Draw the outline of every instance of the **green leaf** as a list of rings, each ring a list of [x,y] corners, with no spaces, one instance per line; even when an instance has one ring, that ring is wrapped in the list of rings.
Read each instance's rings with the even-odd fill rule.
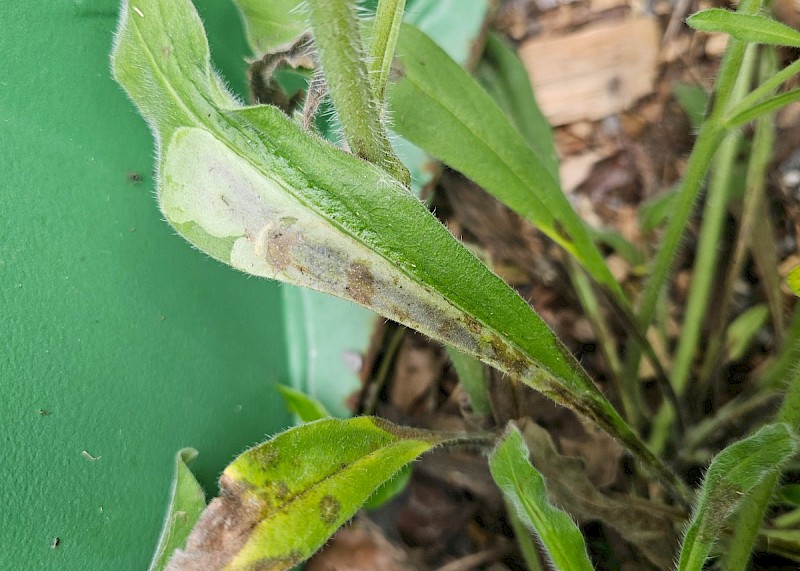
[[[796,101],[800,100],[800,89],[795,89],[772,97],[749,108],[745,109],[728,119],[726,123],[732,128],[740,126],[753,120],[763,115],[777,110]]]
[[[652,232],[660,226],[669,218],[670,212],[674,207],[679,198],[678,187],[672,187],[646,200],[639,208],[638,215],[641,227],[644,232]]]
[[[191,448],[183,448],[176,455],[176,467],[170,495],[170,502],[163,528],[154,557],[149,567],[149,571],[161,571],[165,569],[170,558],[175,550],[183,548],[192,529],[206,506],[205,497],[203,490],[187,466],[197,455],[197,451]]]
[[[489,457],[490,470],[494,480],[527,528],[537,535],[555,569],[563,571],[591,571],[592,567],[581,532],[569,515],[552,505],[549,501],[544,477],[529,462],[529,452],[518,429],[512,423],[502,440]]]
[[[136,12],[124,3],[112,60],[114,73],[153,129],[158,142],[158,201],[167,220],[191,243],[213,257],[249,274],[275,279],[346,298],[478,358],[585,416],[625,443],[644,462],[656,470],[667,483],[678,481],[645,447],[593,383],[581,366],[527,303],[456,240],[416,197],[384,171],[304,131],[274,106],[241,107],[210,68],[208,47],[200,19],[189,1],[136,0]]]
[[[706,473],[697,504],[694,510],[691,522],[684,537],[677,569],[681,571],[700,571],[720,533],[725,522],[750,491],[768,476],[778,472],[796,451],[796,440],[786,424],[771,424],[762,428],[756,433],[727,447],[714,458]]]
[[[287,404],[290,411],[295,414],[304,422],[309,422],[332,416],[326,409],[323,404],[301,391],[279,384],[277,387]]]
[[[397,80],[387,88],[388,101],[394,122],[394,130],[432,155],[470,178],[533,224],[574,256],[598,282],[624,300],[624,295],[608,269],[582,221],[571,207],[552,171],[552,156],[538,156],[498,106],[470,75],[453,61],[429,38],[413,27],[405,25],[401,31],[397,52]]]
[[[245,28],[246,38],[256,58],[260,58],[264,55],[292,43],[306,31],[308,27],[307,21],[302,11],[303,0],[233,0],[240,13]]]
[[[410,480],[412,472],[410,464],[405,466],[392,478],[381,484],[365,502],[363,506],[366,509],[376,509],[380,507],[397,496],[405,490]]]
[[[473,411],[481,415],[487,415],[491,414],[488,392],[485,367],[480,361],[469,355],[452,348],[448,347],[447,352],[455,368],[459,381],[467,394]]]
[[[787,276],[786,281],[787,285],[794,295],[800,297],[800,264],[791,269]]]
[[[694,129],[699,129],[703,121],[709,102],[709,94],[701,86],[682,83],[677,83],[673,88],[673,93],[676,100],[686,114],[690,121],[691,125]]]
[[[558,159],[553,138],[552,130],[536,101],[530,79],[523,64],[513,49],[499,36],[493,33],[488,35],[484,55],[477,70],[477,78],[481,85],[504,112],[523,137],[554,179],[559,181]]]
[[[726,332],[726,340],[727,356],[728,360],[735,361],[741,359],[751,344],[756,334],[759,332],[766,322],[770,311],[764,303],[750,308],[738,316],[729,326]]]
[[[749,42],[780,46],[800,47],[800,32],[773,19],[762,16],[733,12],[719,8],[711,8],[691,15],[687,20],[687,24],[698,31],[711,32],[722,32],[744,42]]]
[[[220,480],[220,496],[211,502],[192,531],[185,549],[177,552],[170,563],[180,569],[206,568],[197,565],[214,562],[214,568],[286,570],[310,557],[338,528],[351,518],[378,487],[421,454],[440,444],[459,439],[418,430],[399,427],[381,419],[365,417],[344,420],[325,419],[292,428],[245,452],[226,468]]]

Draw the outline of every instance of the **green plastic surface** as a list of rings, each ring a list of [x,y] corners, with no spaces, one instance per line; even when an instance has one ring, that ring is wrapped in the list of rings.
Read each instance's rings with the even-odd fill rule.
[[[143,570],[151,559],[166,510],[175,451],[189,445],[201,453],[191,467],[212,495],[218,473],[238,453],[291,422],[282,398],[274,394],[272,383],[287,379],[287,365],[280,290],[275,284],[246,277],[203,256],[173,234],[159,214],[153,195],[153,142],[145,124],[110,76],[108,58],[118,5],[110,0],[8,3],[0,13],[0,54],[3,72],[0,82],[0,171],[3,177],[0,190],[0,421],[2,432],[0,479],[3,514],[0,520],[0,569]],[[238,92],[243,92],[245,46],[237,13],[230,2],[207,0],[197,2],[209,32],[214,61]]]

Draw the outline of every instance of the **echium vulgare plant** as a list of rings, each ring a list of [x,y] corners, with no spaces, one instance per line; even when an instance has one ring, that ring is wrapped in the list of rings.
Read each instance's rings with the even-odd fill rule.
[[[274,29],[297,29],[281,52],[286,59],[305,54],[318,70],[308,86],[303,113],[291,118],[277,105],[242,105],[212,68],[204,28],[190,0],[124,0],[112,58],[113,73],[151,127],[157,144],[159,206],[170,224],[197,249],[243,272],[313,289],[353,301],[448,346],[457,365],[483,362],[504,373],[508,383],[526,385],[572,410],[622,443],[678,514],[672,532],[686,522],[683,543],[652,549],[653,537],[642,541],[643,551],[657,564],[677,559],[679,569],[701,569],[720,538],[733,526],[744,554],[730,560],[731,568],[742,568],[759,533],[758,526],[783,465],[793,456],[798,413],[796,384],[791,386],[779,419],[722,451],[713,461],[700,488],[695,493],[641,440],[630,382],[619,384],[626,417],[616,411],[570,352],[526,302],[448,232],[409,189],[409,172],[393,151],[385,118],[394,117],[393,130],[475,181],[534,225],[569,254],[574,284],[588,312],[596,305],[598,292],[630,328],[630,344],[620,378],[629,380],[642,355],[658,369],[664,400],[659,435],[682,420],[679,398],[684,384],[663,370],[646,336],[682,234],[717,149],[735,129],[799,98],[797,92],[771,94],[799,69],[796,63],[767,75],[753,91],[741,77],[754,43],[800,46],[800,33],[759,14],[759,0],[744,0],[736,13],[713,9],[691,17],[693,27],[732,34],[716,85],[713,102],[703,122],[648,282],[637,308],[613,278],[596,244],[596,235],[576,214],[561,189],[552,138],[525,79],[521,93],[529,99],[516,120],[422,32],[402,22],[405,0],[380,0],[374,19],[360,19],[352,0],[239,1],[251,43],[257,44],[262,22],[280,21]],[[179,453],[173,499],[153,569],[289,569],[309,557],[376,492],[418,456],[434,447],[467,444],[491,449],[488,465],[509,506],[511,521],[531,568],[536,568],[536,549],[558,569],[591,569],[582,534],[569,515],[551,503],[542,470],[570,467],[535,426],[521,417],[502,433],[447,434],[402,427],[371,416],[345,420],[323,419],[299,425],[243,453],[222,473],[220,496],[207,507],[185,464],[193,452]],[[339,146],[325,140],[312,128],[320,100],[329,95],[343,139]],[[485,50],[500,70],[519,77],[519,61],[497,37],[488,37]],[[729,518],[738,509],[754,517],[757,524],[738,528]],[[625,505],[605,497],[589,503],[610,513]],[[275,67],[264,58],[258,72],[268,76]],[[481,402],[480,387],[471,387],[473,403]],[[313,57],[303,46],[313,43]],[[325,415],[317,409],[306,418]]]

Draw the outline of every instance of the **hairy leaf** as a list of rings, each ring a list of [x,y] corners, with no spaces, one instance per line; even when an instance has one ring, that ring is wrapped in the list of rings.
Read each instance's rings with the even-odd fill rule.
[[[723,32],[741,41],[780,46],[800,47],[800,32],[773,19],[762,16],[733,12],[719,8],[711,8],[691,15],[686,21],[689,26],[697,30],[707,32]]]
[[[457,439],[413,429],[399,427],[377,418],[359,417],[347,420],[325,419],[292,428],[245,452],[226,468],[220,480],[220,496],[210,503],[190,535],[185,549],[176,552],[169,565],[169,570],[226,569],[267,569],[274,571],[289,569],[308,558],[342,525],[352,517],[377,488],[421,454],[442,443]]]
[[[164,216],[188,241],[210,255],[247,273],[291,283],[349,299],[480,359],[589,418],[623,442],[667,482],[676,483],[674,476],[649,452],[596,387],[580,365],[529,305],[448,233],[418,199],[384,171],[302,130],[274,106],[241,107],[210,68],[208,47],[201,23],[189,0],[166,3],[151,0],[124,3],[113,58],[113,72],[153,128],[159,149],[158,196]]]
[[[629,542],[634,545],[659,569],[668,569],[672,565],[677,536],[674,531],[674,522],[682,519],[682,513],[667,507],[660,503],[620,495],[610,496],[600,491],[588,478],[585,464],[580,458],[560,455],[547,430],[527,420],[520,423],[520,428],[531,455],[532,462],[537,466],[548,483],[548,492],[555,502],[582,523],[598,520],[614,529]]]
[[[166,568],[167,563],[175,550],[183,548],[192,529],[206,506],[205,497],[203,490],[187,466],[197,455],[197,451],[191,448],[185,448],[176,453],[176,467],[170,495],[170,502],[163,528],[149,571],[161,571]]]
[[[528,529],[536,534],[555,568],[564,571],[591,571],[592,568],[580,530],[568,514],[553,506],[548,499],[545,480],[529,461],[529,452],[518,429],[512,423],[503,439],[491,454],[489,460],[491,474],[507,500]]]
[[[704,478],[697,505],[693,512],[692,520],[684,537],[677,569],[681,571],[700,571],[726,520],[749,492],[768,476],[780,471],[782,467],[796,451],[796,440],[786,424],[772,424],[763,427],[753,435],[728,446],[713,459]]]

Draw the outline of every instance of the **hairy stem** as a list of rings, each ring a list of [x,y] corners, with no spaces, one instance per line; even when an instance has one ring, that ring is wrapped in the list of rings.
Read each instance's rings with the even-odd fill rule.
[[[374,95],[368,75],[355,7],[351,0],[309,0],[308,5],[311,25],[330,93],[341,124],[344,136],[352,152],[370,162],[381,166],[407,186],[410,180],[410,174],[393,152],[384,126],[381,119],[381,107]]]

